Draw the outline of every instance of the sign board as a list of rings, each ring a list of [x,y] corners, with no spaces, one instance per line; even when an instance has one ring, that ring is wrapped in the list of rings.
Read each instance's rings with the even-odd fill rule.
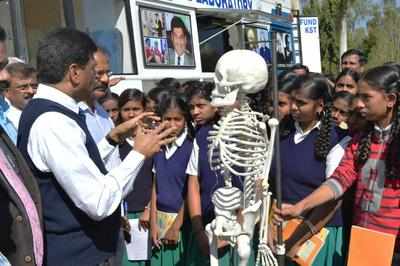
[[[301,17],[300,20],[301,47],[302,53],[303,64],[309,67],[310,71],[321,73],[321,64],[320,47],[319,26],[319,22],[317,17]]]
[[[197,3],[203,4],[212,7],[214,7],[226,9],[245,9],[249,10],[253,9],[253,4],[254,0],[196,0]]]
[[[290,12],[291,8],[291,1],[287,0],[272,1],[268,0],[191,0],[191,1],[213,8],[227,9],[250,10],[258,10],[270,13],[272,8],[276,8],[276,5],[279,3],[284,11]]]

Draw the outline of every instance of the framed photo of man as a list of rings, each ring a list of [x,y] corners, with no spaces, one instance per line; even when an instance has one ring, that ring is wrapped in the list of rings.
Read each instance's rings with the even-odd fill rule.
[[[245,48],[256,52],[262,56],[268,65],[272,63],[271,44],[270,36],[270,32],[268,29],[248,26],[246,26],[245,29]]]
[[[195,68],[195,63],[193,48],[192,28],[191,24],[190,15],[183,13],[144,6],[140,6],[139,10],[140,16],[141,35],[143,43],[144,67],[151,67],[185,68]]]
[[[287,65],[295,63],[294,62],[294,54],[293,49],[292,34],[291,34],[287,32],[278,32],[277,35],[277,60],[278,64],[283,64]]]

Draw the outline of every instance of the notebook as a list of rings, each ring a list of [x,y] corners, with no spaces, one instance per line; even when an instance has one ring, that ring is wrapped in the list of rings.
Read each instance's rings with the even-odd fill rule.
[[[396,236],[386,233],[376,231],[358,226],[352,226],[351,234],[349,251],[348,262],[347,266],[391,266],[395,243]]]

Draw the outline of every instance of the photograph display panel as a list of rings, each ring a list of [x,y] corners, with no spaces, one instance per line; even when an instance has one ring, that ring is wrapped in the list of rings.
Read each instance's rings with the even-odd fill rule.
[[[189,67],[190,68],[195,68],[195,63],[193,49],[192,27],[189,14],[170,11],[147,7],[140,7],[140,20],[143,45],[144,65],[147,67],[158,67],[181,68]]]

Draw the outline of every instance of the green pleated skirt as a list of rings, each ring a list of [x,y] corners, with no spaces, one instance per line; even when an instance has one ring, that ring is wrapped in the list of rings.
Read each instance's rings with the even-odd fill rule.
[[[159,249],[153,248],[151,260],[151,266],[186,266],[185,262],[187,242],[190,234],[188,222],[184,222],[181,229],[180,236],[180,240],[177,245],[164,245]]]
[[[144,261],[134,261],[128,260],[126,249],[125,250],[122,263],[123,266],[150,266],[150,260]],[[139,219],[143,212],[134,212],[132,213],[128,213],[128,218],[131,219]],[[143,243],[146,244],[148,243]]]
[[[344,235],[342,227],[325,227],[329,232],[326,240],[324,245],[317,256],[312,265],[315,266],[341,266],[345,265],[346,258],[345,253],[345,246],[343,242],[343,237]],[[287,266],[296,266],[297,264],[288,260],[286,263]]]

